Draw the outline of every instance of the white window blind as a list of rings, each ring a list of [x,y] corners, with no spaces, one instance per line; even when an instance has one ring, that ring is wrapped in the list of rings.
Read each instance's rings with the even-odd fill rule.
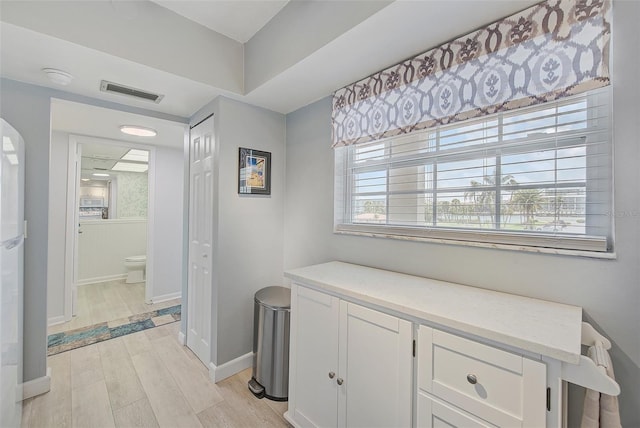
[[[337,232],[374,234],[379,236],[408,237],[603,252],[612,251],[612,187],[610,111],[610,88],[604,88],[556,101],[408,134],[371,142],[340,147],[335,150],[335,228]]]

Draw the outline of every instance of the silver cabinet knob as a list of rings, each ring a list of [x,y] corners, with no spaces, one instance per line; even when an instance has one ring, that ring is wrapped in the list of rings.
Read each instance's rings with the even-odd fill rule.
[[[476,375],[472,374],[468,374],[466,378],[467,378],[467,380],[470,384],[475,385],[477,383],[477,379]]]
[[[343,380],[342,378],[338,378],[336,381],[338,385],[342,385],[343,384]]]
[[[328,373],[329,378],[332,379],[335,377],[335,373],[331,371],[331,372]]]

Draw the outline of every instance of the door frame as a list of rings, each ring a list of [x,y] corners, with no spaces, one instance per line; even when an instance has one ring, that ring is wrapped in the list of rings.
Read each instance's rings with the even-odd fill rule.
[[[156,146],[147,145],[99,137],[83,136],[70,134],[68,146],[67,179],[65,243],[64,302],[64,322],[70,321],[75,313],[77,286],[77,243],[79,224],[78,213],[76,208],[79,189],[79,181],[81,173],[75,169],[77,157],[78,145],[90,143],[121,146],[136,149],[149,150],[148,186],[147,231],[147,251],[145,293],[145,303],[151,303],[154,296],[153,292],[154,240],[152,231],[155,224],[155,190]]]

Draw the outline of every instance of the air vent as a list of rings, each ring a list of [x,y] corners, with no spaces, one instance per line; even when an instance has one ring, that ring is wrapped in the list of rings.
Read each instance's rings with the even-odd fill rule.
[[[104,92],[113,93],[130,96],[135,98],[153,102],[158,103],[163,99],[164,95],[155,94],[138,89],[115,83],[103,80],[101,83],[100,90]]]

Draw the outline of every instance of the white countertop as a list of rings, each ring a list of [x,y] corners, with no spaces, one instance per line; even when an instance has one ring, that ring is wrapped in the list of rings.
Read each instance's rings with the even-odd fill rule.
[[[305,284],[345,298],[371,304],[413,318],[430,322],[562,361],[577,364],[580,358],[582,309],[579,307],[488,290],[341,262],[330,262],[287,271],[284,275],[298,283]]]

